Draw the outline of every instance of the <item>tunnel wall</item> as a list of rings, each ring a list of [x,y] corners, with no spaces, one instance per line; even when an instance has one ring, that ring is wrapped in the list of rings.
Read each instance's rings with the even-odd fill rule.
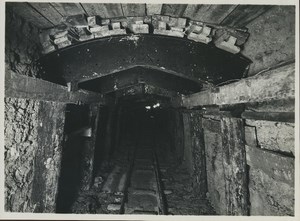
[[[5,36],[5,65],[6,71],[12,71],[22,75],[35,76],[37,75],[37,71],[35,68],[34,61],[40,57],[41,47],[39,39],[39,29],[34,26],[30,23],[25,21],[25,20],[14,13],[7,7],[6,13]]]
[[[5,98],[5,173],[6,177],[5,182],[5,208],[7,211],[20,212],[53,212],[55,209],[55,200],[57,192],[57,186],[59,173],[61,152],[63,135],[64,117],[64,104],[51,102],[45,102],[23,99]]]
[[[184,146],[184,161],[189,169],[190,173],[194,178],[202,172],[203,165],[198,166],[205,158],[206,162],[207,190],[207,195],[211,202],[217,213],[223,215],[235,215],[240,214],[247,215],[277,215],[282,216],[293,215],[294,211],[294,124],[284,122],[253,120],[248,119],[244,120],[239,120],[240,124],[235,124],[235,118],[232,118],[234,124],[226,122],[231,118],[225,118],[214,115],[202,115],[199,111],[193,110],[184,113],[184,135],[185,139]],[[196,157],[201,143],[205,144],[205,156]],[[198,132],[203,131],[203,135]]]
[[[271,9],[247,25],[248,30],[250,34],[248,41],[246,42],[242,51],[242,54],[251,59],[254,62],[250,65],[249,76],[253,75],[264,69],[269,68],[278,64],[278,63],[293,59],[295,59],[295,6],[273,6]]]

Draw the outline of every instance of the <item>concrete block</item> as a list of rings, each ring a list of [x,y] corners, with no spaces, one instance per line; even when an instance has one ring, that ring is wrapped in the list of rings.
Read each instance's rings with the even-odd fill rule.
[[[70,40],[65,40],[67,41],[62,42],[58,44],[57,43],[57,48],[60,49],[68,46],[72,44]]]
[[[97,23],[96,16],[89,16],[91,17],[87,17],[87,21],[89,26],[93,26],[97,25]]]
[[[94,38],[94,35],[92,34],[85,34],[87,35],[82,35],[77,39],[80,41],[85,41],[90,40]]]
[[[90,33],[94,33],[104,31],[108,31],[109,29],[108,25],[104,26],[100,26],[96,25],[98,26],[93,26],[88,28],[88,30]]]
[[[198,34],[191,32],[193,33],[191,33],[186,37],[189,39],[194,41],[203,43],[207,44],[212,41],[212,38],[202,34]]]
[[[178,37],[183,38],[184,36],[184,32],[182,32],[171,30],[164,30],[154,29],[154,33],[153,31],[154,34],[164,35]]]
[[[135,24],[142,25],[143,24],[143,20],[139,21],[135,21]]]
[[[122,35],[126,34],[126,30],[124,29],[116,29],[114,30],[110,30],[109,33],[111,35]]]
[[[166,30],[166,22],[160,21],[158,21],[158,29],[161,30]]]
[[[170,17],[169,21],[168,23],[170,27],[172,27],[185,28],[186,26],[186,22],[188,21],[184,18],[178,18]]]
[[[56,45],[68,40],[69,40],[68,36],[67,35],[59,38],[57,38],[53,40],[54,44],[56,44]]]
[[[240,52],[240,48],[236,46],[235,45],[235,44],[237,40],[238,39],[232,36],[231,35],[227,41],[226,40],[219,42],[220,41],[215,42],[215,46],[223,50],[227,51],[231,53],[236,54]]]
[[[175,27],[173,27],[169,28],[173,31],[183,32],[185,30],[183,28]]]
[[[101,19],[100,25],[101,24],[102,26],[106,25],[109,25],[110,23],[110,19]]]
[[[157,15],[153,15],[152,18],[152,24],[154,28],[155,29],[159,29],[159,22],[169,23],[169,21],[170,17],[168,16]]]
[[[116,22],[111,24],[113,30],[120,29],[121,27],[121,23],[120,22]]]
[[[130,30],[134,33],[149,33],[149,25],[147,24],[133,24],[130,26]]]

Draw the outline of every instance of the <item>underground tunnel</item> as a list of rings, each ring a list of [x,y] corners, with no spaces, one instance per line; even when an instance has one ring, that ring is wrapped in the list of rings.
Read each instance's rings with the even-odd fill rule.
[[[295,196],[295,111],[295,5],[245,5],[137,4],[6,2],[5,7],[5,80],[4,163],[5,182],[4,190],[5,212],[77,214],[185,215],[294,216]]]

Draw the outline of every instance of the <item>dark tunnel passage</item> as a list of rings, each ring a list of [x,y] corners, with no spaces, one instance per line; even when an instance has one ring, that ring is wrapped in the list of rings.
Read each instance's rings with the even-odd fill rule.
[[[63,149],[56,210],[60,213],[121,213],[129,214],[133,213],[150,214],[211,214],[215,213],[206,197],[206,180],[192,180],[192,176],[184,162],[183,137],[183,120],[179,113],[171,106],[168,100],[144,96],[125,100],[114,107],[102,107],[97,115],[99,116],[94,150],[91,152],[87,151],[91,142],[91,125],[94,117],[88,105],[69,105],[66,110],[65,131],[65,142]],[[94,156],[92,166],[86,160],[89,154]],[[86,171],[93,170],[91,177],[87,177]],[[92,187],[89,186],[89,179],[92,180]],[[204,166],[201,171],[206,171]]]
[[[295,176],[297,150],[295,140],[298,130],[295,113],[295,105],[298,101],[295,95],[297,79],[295,49],[295,5],[209,4],[182,4],[70,3],[6,2],[5,9],[5,54],[4,133],[4,186],[3,190],[5,217],[11,219],[17,213],[38,213],[42,216],[57,213],[54,217],[77,214],[100,214],[92,217],[105,218],[102,214],[132,214],[133,220],[135,214],[168,215],[295,216],[296,196]]]

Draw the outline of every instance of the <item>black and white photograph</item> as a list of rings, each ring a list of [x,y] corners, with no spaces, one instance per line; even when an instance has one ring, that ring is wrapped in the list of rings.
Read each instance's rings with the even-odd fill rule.
[[[284,1],[134,1],[39,1],[6,1],[1,3],[3,31],[1,42],[3,51],[1,63],[1,136],[1,209],[0,218],[82,219],[155,220],[159,217],[168,220],[197,220],[209,218],[256,217],[260,220],[269,217],[289,218],[294,221],[299,218],[299,122],[299,2],[290,0]]]

